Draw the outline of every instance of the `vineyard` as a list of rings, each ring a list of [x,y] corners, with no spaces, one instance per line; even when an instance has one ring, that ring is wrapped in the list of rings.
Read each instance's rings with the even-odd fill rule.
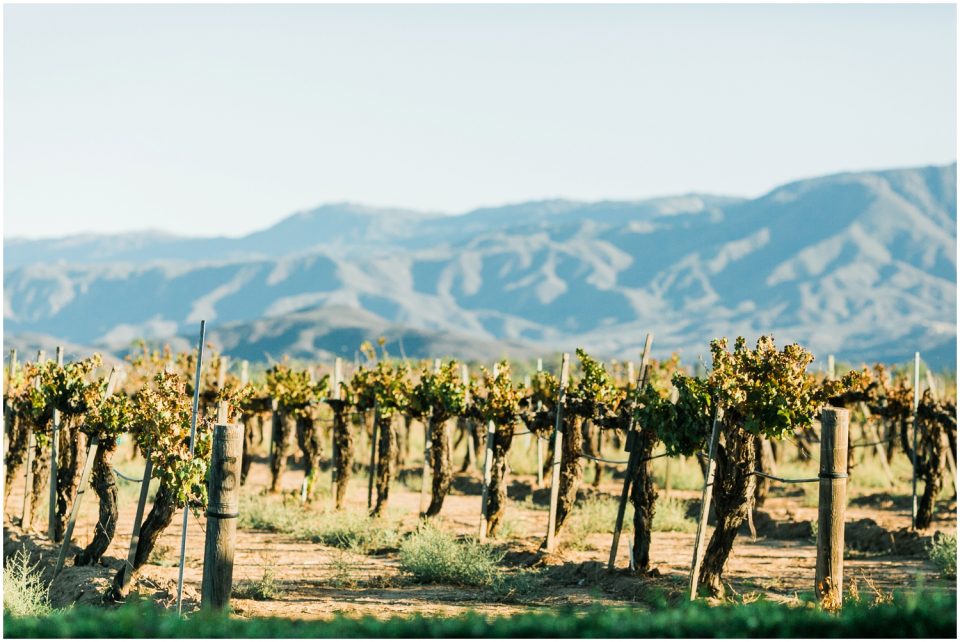
[[[4,380],[4,577],[49,609],[109,609],[120,616],[141,602],[204,622],[210,611],[246,618],[324,619],[342,616],[528,616],[548,610],[592,613],[686,609],[695,623],[703,608],[786,608],[816,604],[818,613],[846,612],[867,622],[907,594],[925,591],[956,600],[956,388],[916,362],[906,367],[813,367],[814,356],[798,344],[778,348],[771,337],[709,343],[710,363],[683,364],[677,356],[654,360],[652,335],[637,362],[600,362],[581,350],[537,363],[412,362],[367,343],[356,360],[311,364],[285,360],[267,365],[231,361],[202,342],[185,354],[140,348],[122,364],[108,367],[97,357],[64,363],[62,353],[21,363],[11,353]],[[5,587],[6,615],[39,615],[35,608],[17,613]]]

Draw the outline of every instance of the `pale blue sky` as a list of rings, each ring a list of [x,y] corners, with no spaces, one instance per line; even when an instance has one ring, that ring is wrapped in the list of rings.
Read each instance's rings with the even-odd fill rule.
[[[262,228],[297,210],[336,200],[454,212],[481,206],[541,198],[629,199],[693,191],[756,196],[788,180],[838,171],[947,163],[956,160],[956,18],[954,6],[302,6],[6,6],[4,10],[4,234],[35,236],[156,228],[183,234],[240,234]]]

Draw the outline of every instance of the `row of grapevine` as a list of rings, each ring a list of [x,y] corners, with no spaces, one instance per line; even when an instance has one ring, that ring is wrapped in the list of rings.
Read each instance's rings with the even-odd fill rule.
[[[717,524],[706,549],[699,581],[714,595],[723,595],[722,573],[737,533],[758,499],[756,470],[763,468],[764,443],[810,432],[820,408],[829,405],[863,408],[898,425],[901,444],[925,485],[918,526],[932,513],[932,500],[941,485],[945,443],[956,444],[955,403],[923,395],[914,413],[904,379],[891,379],[880,366],[835,378],[818,376],[808,370],[814,356],[796,344],[778,351],[771,337],[761,337],[752,350],[739,338],[731,351],[724,339],[711,342],[712,367],[706,378],[689,375],[676,357],[660,362],[649,360],[639,382],[577,350],[579,368],[571,382],[544,371],[519,381],[505,360],[471,378],[459,362],[410,364],[364,345],[368,363],[346,379],[339,370],[317,377],[314,370],[277,363],[256,380],[229,372],[225,358],[215,353],[202,370],[195,450],[189,451],[195,353],[174,354],[145,349],[133,357],[112,392],[98,357],[61,365],[53,362],[11,365],[5,390],[6,490],[26,463],[33,483],[27,491],[35,516],[52,451],[57,458],[54,540],[62,540],[67,512],[75,497],[88,441],[97,440],[92,485],[100,501],[100,519],[94,539],[74,559],[75,564],[98,563],[116,532],[117,482],[110,459],[125,432],[148,461],[148,476],[159,480],[159,489],[132,551],[131,564],[118,570],[114,595],[121,596],[133,573],[142,565],[179,507],[203,508],[206,501],[206,476],[213,424],[243,423],[245,436],[241,480],[246,480],[258,428],[268,425],[271,447],[271,491],[279,491],[293,436],[303,454],[305,472],[304,499],[311,498],[325,458],[333,469],[335,509],[343,508],[345,490],[354,471],[357,435],[367,433],[371,442],[370,489],[371,514],[379,517],[387,506],[402,434],[397,427],[397,417],[417,418],[424,423],[429,450],[424,455],[432,475],[429,503],[421,508],[425,519],[440,514],[453,477],[451,425],[456,422],[477,452],[486,451],[481,538],[497,536],[507,502],[508,456],[516,435],[528,432],[545,441],[557,474],[548,540],[558,538],[573,511],[585,460],[601,462],[599,441],[605,434],[631,452],[624,488],[634,509],[633,569],[641,573],[648,570],[651,527],[657,498],[651,463],[660,447],[667,456],[695,456],[710,449],[711,427],[717,417],[715,504]],[[50,449],[55,412],[59,413],[58,449]],[[907,437],[910,420],[915,420],[919,439],[912,445]],[[328,459],[324,457],[324,443],[333,445]]]

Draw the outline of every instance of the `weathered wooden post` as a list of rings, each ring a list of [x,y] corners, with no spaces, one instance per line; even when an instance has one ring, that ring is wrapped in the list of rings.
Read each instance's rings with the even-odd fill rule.
[[[33,464],[37,446],[35,433],[31,429],[28,438],[28,445],[26,463],[25,478],[24,501],[21,516],[21,528],[25,531],[29,528],[33,520],[32,507],[30,500],[33,483]],[[45,352],[42,350],[38,350],[37,357],[37,364],[42,365],[45,360]],[[39,389],[40,385],[40,378],[38,375],[34,380],[34,387]]]
[[[640,371],[636,389],[628,390],[628,401],[630,405],[630,412],[625,449],[630,452],[623,487],[618,505],[618,510],[607,569],[614,570],[617,552],[632,481],[633,470],[638,465],[639,450],[633,447],[635,424],[635,408],[637,391],[642,390],[646,382],[653,338],[653,333],[647,333],[641,359]],[[634,373],[633,362],[628,362],[628,380],[632,383]]]
[[[4,397],[7,397],[12,378],[16,375],[17,367],[17,354],[16,349],[10,349],[9,366],[7,372],[7,377],[4,390]],[[8,433],[4,428],[3,449],[4,458],[5,457],[8,449]],[[3,411],[7,412],[6,406]]]
[[[467,452],[468,459],[474,467],[480,468],[477,459],[474,438],[476,427],[473,420],[467,420],[464,424],[466,432]],[[464,363],[462,366],[462,381],[465,391],[465,405],[469,405],[471,400],[470,395],[470,379],[468,366]]]
[[[918,411],[920,398],[919,389],[919,377],[920,353],[916,351],[914,366],[913,409],[913,455],[911,460],[912,468],[912,497],[911,520],[912,528],[916,530],[916,522],[918,509],[917,492],[918,420]]]
[[[485,457],[483,471],[482,502],[481,503],[481,518],[479,528],[479,540],[481,543],[486,541],[487,533],[489,494],[489,488],[492,476],[493,451],[494,447],[493,444],[496,427],[493,421],[489,420],[487,426],[487,430],[485,444]],[[496,379],[499,373],[497,362],[493,367],[493,378]]]
[[[431,423],[432,421],[432,408],[429,416],[423,419],[425,441],[424,442],[424,459],[422,471],[420,495],[420,504],[419,511],[421,515],[425,514],[429,505],[428,492],[429,477],[431,477],[431,468],[430,464],[432,445]],[[438,374],[441,368],[441,361],[439,358],[434,360],[433,369],[434,375]]]
[[[375,403],[374,412],[374,419],[372,428],[371,449],[368,486],[367,508],[370,509],[373,505],[373,495],[374,481],[376,474],[376,470],[378,446],[378,433],[380,420],[379,417],[379,408]]]
[[[56,541],[56,504],[58,465],[60,423],[61,419],[59,410],[54,407],[53,414],[50,453],[50,463],[48,519],[48,538],[52,541]],[[63,367],[63,346],[56,346],[56,362],[59,367]]]
[[[838,609],[842,604],[843,584],[844,521],[846,498],[848,434],[849,428],[849,411],[841,408],[825,407],[821,413],[821,432],[819,500],[815,591],[818,600]]]
[[[337,463],[339,459],[339,451],[336,430],[336,424],[334,424],[334,429],[330,431],[332,436],[331,459],[331,471],[332,493],[333,500],[335,505],[337,500],[339,480],[337,468]],[[331,399],[338,401],[341,399],[341,383],[343,379],[342,366],[342,357],[336,357],[334,365],[333,380],[331,391]]]
[[[240,423],[214,426],[210,472],[208,478],[208,499],[201,598],[201,608],[222,610],[229,606],[232,587],[233,565],[239,504],[239,474],[243,448],[244,431]]]
[[[552,553],[556,547],[556,519],[558,499],[563,437],[563,422],[562,415],[569,375],[569,353],[562,353],[561,372],[559,385],[554,436],[551,482],[551,490],[546,547],[547,552]]]
[[[543,488],[543,460],[544,452],[543,443],[544,439],[537,435],[537,486]],[[543,362],[542,358],[537,358],[537,371],[538,373],[542,372],[543,366]],[[539,400],[537,403],[537,411],[541,410],[542,405]]]
[[[723,417],[723,411],[722,407],[716,407],[708,455],[707,471],[702,492],[700,513],[695,540],[691,573],[689,581],[690,591],[690,600],[695,600],[697,595],[697,588],[702,560],[710,506],[712,499],[713,488],[716,472],[716,463],[715,458],[719,440],[719,427]]]

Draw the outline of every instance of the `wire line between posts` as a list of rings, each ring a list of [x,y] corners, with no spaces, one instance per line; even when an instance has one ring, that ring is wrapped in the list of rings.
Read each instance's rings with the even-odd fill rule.
[[[629,460],[610,460],[596,457],[582,453],[581,452],[580,457],[594,461],[617,465],[625,465],[629,463]],[[639,460],[638,463],[648,461],[659,458],[670,456],[670,453],[665,452]]]
[[[142,478],[140,479],[129,477],[125,475],[117,469],[113,467],[113,472],[120,478],[130,482],[139,483],[143,482]]]
[[[777,477],[760,471],[752,471],[749,475],[754,475],[785,483],[811,483],[820,481],[820,477],[801,479],[789,479]]]

